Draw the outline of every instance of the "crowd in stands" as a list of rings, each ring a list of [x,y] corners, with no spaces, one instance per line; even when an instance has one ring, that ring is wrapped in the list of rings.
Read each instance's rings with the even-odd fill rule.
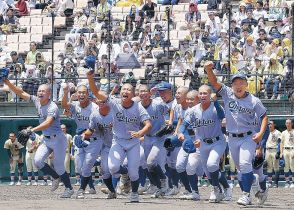
[[[107,81],[103,83],[106,90],[113,89],[114,83],[139,79],[133,69],[140,71],[141,78],[149,79],[153,76],[162,74],[164,79],[167,75],[180,77],[190,82],[180,84],[189,85],[191,89],[197,89],[200,85],[208,82],[202,68],[205,60],[214,60],[215,70],[223,82],[227,82],[230,75],[240,71],[245,72],[248,77],[250,92],[266,99],[283,99],[293,84],[292,35],[292,23],[291,8],[288,2],[284,0],[278,1],[261,0],[253,1],[245,0],[234,6],[227,6],[230,1],[202,0],[181,1],[175,0],[165,0],[155,3],[151,0],[142,1],[134,0],[130,1],[86,0],[86,5],[82,8],[76,8],[76,2],[69,0],[40,1],[30,0],[0,0],[0,44],[4,43],[0,48],[0,64],[3,60],[11,70],[11,78],[24,79],[18,81],[18,85],[33,94],[39,84],[49,82],[53,83],[53,101],[60,101],[62,96],[62,83],[69,83],[73,93],[77,84],[85,81],[85,58],[90,57],[96,59],[95,71],[97,76],[108,78],[109,75],[112,80],[109,88]],[[30,43],[30,51],[23,57],[17,52],[5,48],[4,36],[13,33],[21,32],[18,19],[28,15],[32,9],[42,9],[42,14],[49,16],[53,14],[57,16],[64,16],[73,21],[73,25],[65,38],[64,52],[58,52],[58,60],[54,60],[54,72],[50,61],[38,50],[38,46],[35,42]],[[168,67],[160,62],[168,54],[172,59],[167,61]],[[30,78],[38,78],[38,81],[29,82]],[[12,96],[8,100],[15,101],[16,97]],[[122,81],[120,73],[126,73]],[[52,81],[52,77],[59,78]]]

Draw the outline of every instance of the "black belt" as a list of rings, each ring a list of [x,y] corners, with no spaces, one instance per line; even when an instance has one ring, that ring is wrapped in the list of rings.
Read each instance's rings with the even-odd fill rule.
[[[275,149],[276,150],[278,148],[266,148],[266,150],[271,150]]]
[[[93,142],[99,139],[95,137],[90,137],[92,138],[86,139],[83,141]]]
[[[240,138],[251,135],[252,133],[252,131],[248,131],[248,132],[236,134],[234,133],[228,133],[230,132],[227,133],[229,137],[236,137]]]
[[[48,136],[44,135],[44,137],[48,139],[54,138],[58,135],[54,134],[56,135]]]
[[[214,138],[207,138],[203,139],[203,143],[204,142],[207,144],[212,144],[220,140],[220,137],[218,136]]]
[[[284,147],[284,149],[293,149],[294,147]]]

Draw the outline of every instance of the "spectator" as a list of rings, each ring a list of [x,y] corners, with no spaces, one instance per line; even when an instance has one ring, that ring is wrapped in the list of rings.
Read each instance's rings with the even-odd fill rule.
[[[207,0],[207,10],[217,10],[218,8],[218,0]]]
[[[4,1],[6,0],[0,0],[0,19],[4,17],[3,16],[7,13],[6,12],[8,9],[9,8],[6,2]],[[1,19],[0,21],[0,25],[3,25],[1,23]]]
[[[130,9],[129,15],[130,15],[132,22],[135,22],[137,17],[138,17],[139,13],[139,11],[137,7],[135,7],[137,6],[133,4]]]
[[[257,46],[262,48],[262,49],[269,44],[269,39],[267,38],[267,34],[265,30],[264,29],[260,29],[258,34],[259,36],[260,37],[256,40],[256,44]]]
[[[95,44],[95,41],[91,39],[91,41],[90,39],[86,47],[85,48],[85,56],[95,56],[93,57],[97,58],[99,51],[99,50]]]
[[[180,52],[176,52],[173,57],[174,59],[172,63],[171,71],[171,75],[184,75],[184,74],[186,71],[185,66],[181,57]]]
[[[180,0],[163,0],[162,5],[177,5],[179,1]]]
[[[73,0],[59,0],[58,10],[57,12],[60,16],[71,17],[73,14],[74,4]]]
[[[74,49],[74,53],[76,57],[77,57],[81,56],[85,54],[85,49],[87,41],[87,40],[86,36],[82,33],[81,33],[76,40],[75,46]]]
[[[132,34],[134,29],[134,25],[133,23],[130,15],[127,15],[125,21],[125,28],[123,34],[124,36],[128,36]]]
[[[239,39],[241,38],[240,34],[241,36],[241,30],[237,25],[237,24],[236,20],[232,19],[234,20],[231,20],[231,28],[230,26],[231,32],[230,31],[231,37],[235,37],[235,38]]]
[[[24,62],[22,58],[23,57],[20,57],[16,51],[12,51],[10,54],[11,60],[12,61],[10,65],[12,66],[16,64],[21,64],[22,68],[24,68]]]
[[[14,10],[11,8],[9,8],[6,13],[6,17],[4,19],[4,23],[5,27],[1,29],[3,30],[3,32],[7,34],[11,34],[13,32],[19,27],[19,23],[18,19],[14,14]]]
[[[268,65],[266,66],[265,71],[264,73],[267,75],[265,79],[265,88],[267,96],[267,98],[268,98],[272,99],[270,100],[277,99],[279,92],[279,87],[282,80],[285,75],[283,66],[279,63],[277,55],[274,53],[272,53],[270,57],[270,60]]]
[[[153,19],[155,16],[155,7],[157,7],[157,5],[153,2],[151,1],[153,0],[147,0],[147,3],[142,7],[142,11],[145,12],[146,17],[149,19]]]
[[[279,45],[280,42],[279,39],[273,39],[271,43],[272,44],[267,45],[265,49],[265,53],[269,58],[274,52],[278,58],[278,59],[282,58],[283,54],[283,50],[282,49]]]
[[[85,14],[84,15],[82,10],[77,10],[76,13],[74,20],[73,30],[72,28],[71,33],[77,33],[81,31],[85,33],[83,30],[87,25],[87,18]]]
[[[253,36],[248,36],[245,43],[243,47],[243,56],[244,60],[251,61],[255,57],[256,53],[256,47],[254,43],[254,39]]]
[[[61,129],[65,135],[67,140],[67,145],[65,158],[64,163],[66,173],[70,174],[70,155],[73,142],[72,136],[71,135],[67,133],[67,128],[65,124],[62,124],[61,127]]]
[[[221,29],[221,25],[220,18],[216,16],[215,17],[215,13],[210,11],[208,14],[209,19],[207,20],[205,24],[206,28],[209,32],[209,36],[210,38],[213,42],[214,43],[216,42],[219,36]]]
[[[27,55],[26,58],[26,64],[35,64],[36,62],[36,56],[39,51],[37,49],[37,44],[35,42],[31,42],[30,45],[30,50]]]
[[[243,19],[247,18],[246,13],[246,4],[243,2],[241,2],[239,8],[239,9],[234,15],[233,19],[237,21],[238,25],[240,25]]]
[[[20,16],[24,16],[29,15],[29,10],[27,6],[27,4],[25,0],[18,0],[18,1],[15,6],[16,6],[16,10],[17,9]]]
[[[11,179],[10,186],[15,185],[15,174],[16,166],[18,166],[18,174],[19,176],[18,181],[16,185],[20,186],[22,181],[23,175],[23,164],[24,166],[23,159],[23,146],[17,141],[16,134],[12,132],[10,133],[9,134],[9,139],[5,141],[4,145],[4,149],[6,149],[8,155],[10,168],[10,177]]]
[[[265,18],[267,16],[267,12],[263,9],[263,2],[262,0],[258,0],[256,3],[256,8],[253,12],[253,17],[258,20],[260,18]]]
[[[105,0],[100,0],[100,2],[97,7],[97,17],[98,21],[104,21],[108,11],[111,11],[111,5]]]

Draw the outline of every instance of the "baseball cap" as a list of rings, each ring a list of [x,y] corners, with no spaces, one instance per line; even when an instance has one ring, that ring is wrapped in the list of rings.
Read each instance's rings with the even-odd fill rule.
[[[172,89],[172,85],[170,83],[163,81],[161,82],[160,83],[156,85],[157,90],[159,91],[163,91],[169,89],[171,90]]]
[[[16,51],[12,51],[10,54],[10,56],[17,55],[17,52]]]
[[[236,79],[238,78],[243,80],[247,80],[247,79],[246,75],[240,72],[239,72],[235,74],[234,74],[231,79],[232,82]]]

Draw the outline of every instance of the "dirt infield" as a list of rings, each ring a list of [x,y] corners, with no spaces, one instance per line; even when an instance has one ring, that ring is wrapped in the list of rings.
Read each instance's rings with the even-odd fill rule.
[[[115,200],[105,200],[106,195],[100,192],[98,187],[96,195],[86,195],[86,198],[82,200],[70,199],[59,199],[58,196],[62,191],[64,187],[60,187],[55,193],[50,192],[50,187],[38,186],[14,186],[0,185],[0,209],[16,209],[20,210],[25,209],[37,209],[35,210],[52,209],[72,210],[79,209],[101,209],[106,210],[110,209],[147,210],[177,210],[181,209],[184,210],[194,208],[198,210],[223,209],[236,209],[245,208],[256,209],[260,208],[265,209],[294,209],[294,204],[293,195],[294,189],[285,189],[281,188],[275,189],[270,189],[268,200],[264,206],[260,207],[257,205],[253,205],[246,207],[242,207],[236,204],[236,200],[240,194],[240,188],[235,188],[233,192],[233,201],[229,202],[223,202],[219,204],[212,204],[207,201],[211,188],[207,187],[200,187],[201,201],[184,201],[176,198],[162,199],[152,199],[148,196],[145,195],[141,196],[141,202],[136,204],[128,202],[128,197],[122,196]]]

